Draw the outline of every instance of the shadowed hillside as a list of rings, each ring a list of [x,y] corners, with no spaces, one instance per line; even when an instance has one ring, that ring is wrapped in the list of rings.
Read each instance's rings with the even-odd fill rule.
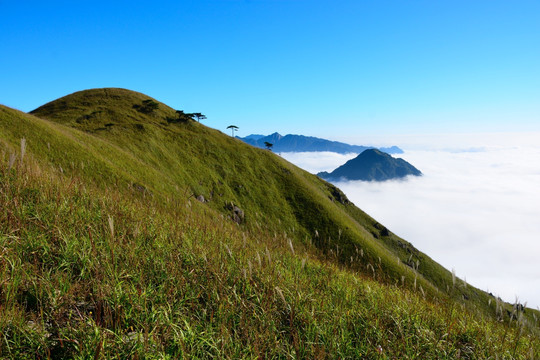
[[[533,337],[532,311],[522,312],[463,282],[353,205],[338,188],[292,165],[269,151],[258,149],[194,121],[177,121],[177,111],[140,93],[119,89],[96,89],[71,94],[25,114],[0,105],[2,226],[0,236],[4,249],[0,297],[0,333],[4,340],[0,354],[46,353],[51,351],[59,357],[92,356],[119,353],[132,356],[149,352],[188,357],[273,357],[336,358],[380,355],[379,347],[389,356],[436,356],[468,352],[480,358],[494,349],[525,356],[540,345]],[[496,325],[494,319],[520,319],[512,327]],[[425,328],[429,335],[417,335],[415,327]],[[415,320],[412,314],[427,314]],[[416,340],[405,340],[414,333]],[[367,314],[375,308],[379,314]]]

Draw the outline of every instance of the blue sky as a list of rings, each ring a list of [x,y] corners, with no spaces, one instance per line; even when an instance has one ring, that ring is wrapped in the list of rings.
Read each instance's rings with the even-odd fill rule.
[[[122,87],[145,93],[177,109],[207,114],[206,124],[223,131],[231,123],[240,127],[239,136],[277,131],[327,137],[418,133],[517,131],[540,131],[540,1],[453,1],[267,0],[161,1],[156,4],[144,1],[23,1],[0,0],[0,103],[28,112],[49,101],[79,90],[100,87]]]

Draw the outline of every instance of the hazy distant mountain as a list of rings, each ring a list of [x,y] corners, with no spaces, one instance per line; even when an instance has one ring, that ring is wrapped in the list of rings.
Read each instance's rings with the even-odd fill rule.
[[[355,158],[350,160],[330,173],[326,172],[321,172],[316,175],[327,180],[337,180],[342,179],[353,180],[376,181],[382,181],[404,177],[408,175],[420,176],[422,173],[412,165],[403,159],[394,158],[388,154],[375,149],[367,149]]]
[[[265,148],[265,142],[272,143],[274,152],[306,152],[327,151],[345,154],[346,153],[360,153],[372,147],[346,144],[341,142],[327,140],[321,138],[290,134],[283,136],[276,132],[268,136],[252,134],[240,139],[249,144],[261,148]],[[378,148],[383,152],[395,154],[399,154],[404,153],[398,146],[383,148]]]
[[[258,140],[265,137],[267,135],[256,134],[253,134],[249,135],[242,139],[249,139],[257,141]]]

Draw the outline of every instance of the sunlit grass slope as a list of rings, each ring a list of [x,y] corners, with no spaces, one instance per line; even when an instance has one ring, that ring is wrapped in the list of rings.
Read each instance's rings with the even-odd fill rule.
[[[488,358],[496,354],[530,359],[539,354],[533,313],[517,311],[452,277],[450,273],[351,204],[338,189],[267,151],[258,149],[195,122],[175,122],[176,112],[163,104],[148,114],[137,109],[149,97],[123,89],[99,89],[75,93],[39,108],[30,115],[0,106],[1,173],[0,287],[0,354],[11,357],[103,357],[245,357],[356,358],[360,356],[397,358]],[[234,205],[245,213],[239,225],[235,222]],[[21,161],[20,141],[24,138],[26,157]],[[496,318],[506,319],[503,324],[495,323]],[[201,194],[208,201],[195,200]]]
[[[146,100],[154,100],[142,94],[122,89],[96,89],[72,94],[43,106],[32,112],[35,116],[82,131],[80,141],[91,145],[91,150],[117,169],[112,171],[118,177],[112,180],[105,176],[105,184],[120,182],[137,189],[146,189],[154,194],[177,200],[183,198],[203,195],[208,201],[205,206],[232,218],[231,203],[243,210],[245,215],[245,228],[285,234],[297,243],[313,244],[326,254],[336,257],[342,263],[392,283],[396,281],[414,285],[415,280],[428,293],[438,292],[435,288],[456,298],[484,305],[489,302],[487,295],[470,287],[454,285],[451,274],[406,242],[398,238],[350,203],[340,191],[331,185],[285,161],[271,152],[255,148],[196,122],[168,123],[177,116],[174,109],[162,104],[150,115],[136,109]],[[102,172],[87,168],[77,169],[76,163],[73,170],[100,179]],[[42,142],[40,152],[47,150]],[[29,137],[28,142],[33,144],[34,140]],[[70,161],[62,156],[62,161]]]

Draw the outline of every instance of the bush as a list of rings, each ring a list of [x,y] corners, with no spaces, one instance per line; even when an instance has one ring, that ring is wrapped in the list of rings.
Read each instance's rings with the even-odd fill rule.
[[[145,114],[153,114],[159,107],[159,103],[154,101],[150,99],[146,100],[142,100],[142,104],[137,104],[133,105],[133,109],[134,108],[138,111]]]

